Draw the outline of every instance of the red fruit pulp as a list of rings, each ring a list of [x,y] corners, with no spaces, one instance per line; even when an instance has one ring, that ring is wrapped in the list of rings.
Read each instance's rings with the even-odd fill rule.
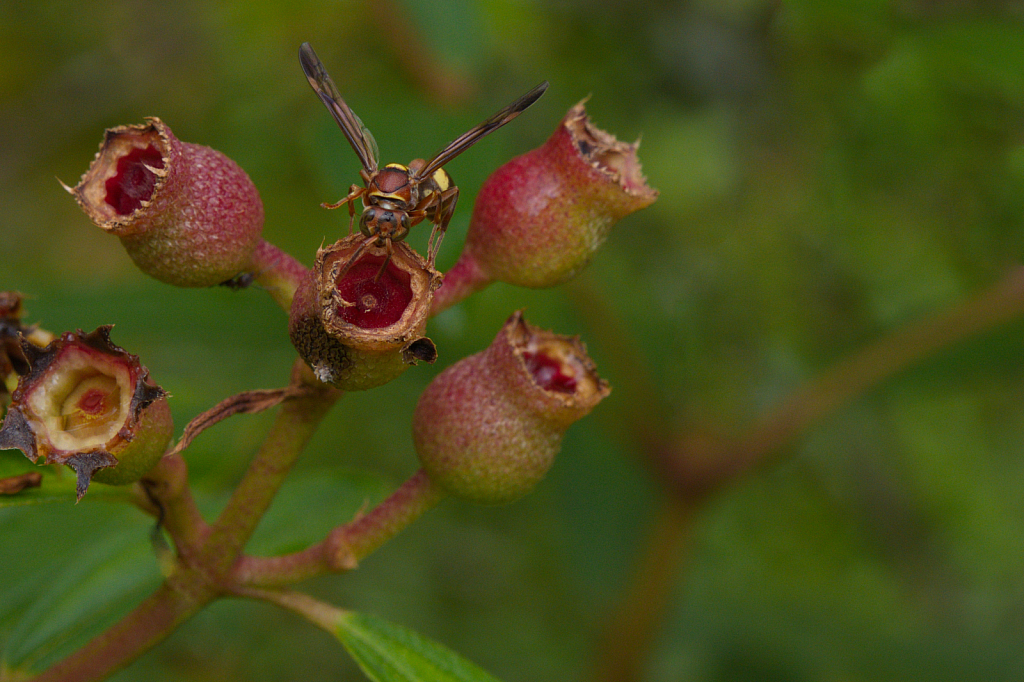
[[[384,259],[380,257],[368,257],[353,265],[341,280],[336,283],[338,291],[345,300],[356,304],[337,308],[337,313],[344,321],[365,329],[375,329],[390,326],[398,321],[412,300],[411,279],[409,274],[389,264],[379,278],[375,279]]]
[[[96,389],[91,389],[81,396],[75,405],[81,412],[93,415],[102,415],[107,409],[107,400],[109,393]]]
[[[522,355],[525,361],[527,370],[532,374],[535,381],[541,388],[550,391],[556,391],[571,394],[575,393],[577,382],[575,376],[565,372],[562,363],[551,357],[541,352],[524,351]]]
[[[146,167],[163,168],[164,164],[160,151],[153,144],[143,148],[136,148],[118,160],[116,174],[105,182],[106,195],[105,200],[119,215],[128,215],[141,206],[142,202],[150,198],[156,182],[156,175]]]

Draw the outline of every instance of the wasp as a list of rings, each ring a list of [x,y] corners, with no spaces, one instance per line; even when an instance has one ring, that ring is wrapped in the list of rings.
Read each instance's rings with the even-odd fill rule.
[[[387,255],[375,279],[379,278],[393,254],[393,243],[402,241],[412,227],[426,219],[434,225],[428,242],[427,261],[431,269],[458,200],[459,190],[443,166],[488,134],[507,124],[539,99],[548,87],[548,81],[543,82],[477,126],[457,138],[428,160],[415,159],[406,166],[391,162],[380,169],[378,147],[373,136],[342,98],[337,88],[309,43],[303,43],[299,51],[300,63],[309,83],[335,119],[361,162],[360,176],[364,186],[351,185],[347,196],[335,203],[323,203],[324,208],[335,209],[348,204],[351,231],[355,213],[354,201],[361,198],[364,208],[360,218],[360,231],[366,238],[356,249],[340,273],[344,275],[370,245],[385,246]]]

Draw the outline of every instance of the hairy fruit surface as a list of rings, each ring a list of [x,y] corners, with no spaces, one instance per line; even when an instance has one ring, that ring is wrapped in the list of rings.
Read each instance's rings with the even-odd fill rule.
[[[617,220],[652,203],[659,193],[647,185],[637,154],[638,143],[626,144],[593,125],[587,117],[583,101],[572,108],[545,144],[502,165],[484,182],[474,206],[464,252],[454,270],[470,265],[491,280],[532,288],[552,287],[573,277],[588,263]]]
[[[487,350],[462,360],[438,375],[421,396],[414,413],[413,430],[414,443],[424,470],[438,485],[457,497],[481,503],[509,503],[530,491],[544,477],[560,447],[566,428],[584,416],[611,391],[606,382],[599,378],[581,341],[532,327],[518,312],[511,316]]]

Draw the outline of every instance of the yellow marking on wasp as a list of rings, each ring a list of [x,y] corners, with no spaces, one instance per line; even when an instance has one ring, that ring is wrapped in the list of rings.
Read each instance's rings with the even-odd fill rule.
[[[442,169],[438,169],[433,174],[432,178],[442,192],[448,189],[450,185],[451,179],[448,173]]]

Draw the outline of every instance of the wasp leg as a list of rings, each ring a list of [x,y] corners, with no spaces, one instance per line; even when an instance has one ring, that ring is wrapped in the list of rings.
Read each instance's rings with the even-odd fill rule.
[[[344,277],[350,269],[362,255],[366,248],[374,242],[377,238],[377,236],[371,236],[364,240],[356,249],[342,268],[334,278],[335,282],[336,281]]]
[[[350,190],[348,195],[336,203],[322,203],[321,206],[326,209],[335,209],[339,208],[347,203],[350,215],[349,235],[353,232],[355,208],[354,204],[355,200],[366,194],[366,188],[354,184],[350,186]]]
[[[442,240],[455,210],[459,194],[458,186],[452,186],[440,194],[438,205],[433,218],[433,228],[428,243],[428,265],[433,269],[435,261]]]
[[[391,239],[386,239],[386,247],[387,255],[380,267],[374,278],[374,283],[378,282],[381,276],[385,270],[393,255],[393,247]]]

